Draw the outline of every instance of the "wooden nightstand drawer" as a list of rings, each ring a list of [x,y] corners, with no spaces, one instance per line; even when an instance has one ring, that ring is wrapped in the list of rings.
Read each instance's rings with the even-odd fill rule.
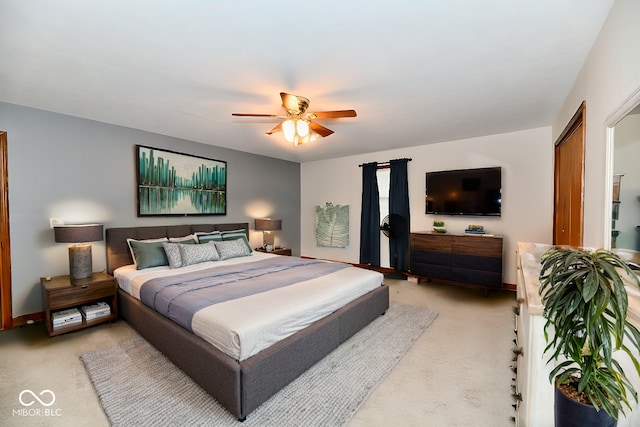
[[[49,297],[49,305],[50,309],[56,309],[84,303],[91,300],[109,297],[114,295],[114,280],[95,283],[88,285],[82,285],[50,290],[48,295]]]

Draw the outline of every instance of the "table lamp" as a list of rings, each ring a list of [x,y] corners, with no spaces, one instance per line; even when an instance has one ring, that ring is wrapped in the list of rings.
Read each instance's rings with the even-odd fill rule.
[[[274,241],[274,235],[273,231],[277,230],[281,230],[281,220],[273,220],[268,218],[266,219],[255,219],[255,227],[256,231],[263,231],[263,248],[267,250],[272,250],[275,248]]]
[[[56,243],[75,243],[68,247],[69,253],[69,270],[71,279],[81,279],[89,277],[93,275],[91,245],[83,243],[103,240],[103,224],[78,224],[76,225],[63,225],[54,227],[55,239]]]

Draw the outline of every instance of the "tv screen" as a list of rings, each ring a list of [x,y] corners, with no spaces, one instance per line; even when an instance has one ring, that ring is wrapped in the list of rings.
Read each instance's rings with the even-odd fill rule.
[[[457,215],[474,215],[501,216],[501,167],[426,172],[426,214]]]

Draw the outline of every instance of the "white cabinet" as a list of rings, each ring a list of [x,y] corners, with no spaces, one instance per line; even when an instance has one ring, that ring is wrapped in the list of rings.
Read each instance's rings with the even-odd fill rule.
[[[543,353],[546,345],[543,333],[544,323],[541,306],[532,306],[533,314],[527,301],[525,282],[525,272],[523,268],[519,245],[517,260],[517,297],[519,312],[517,316],[517,343],[522,352],[517,359],[516,393],[520,394],[522,400],[518,403],[516,418],[518,427],[554,426],[553,407],[553,386],[548,379],[551,369],[551,365],[547,366]]]

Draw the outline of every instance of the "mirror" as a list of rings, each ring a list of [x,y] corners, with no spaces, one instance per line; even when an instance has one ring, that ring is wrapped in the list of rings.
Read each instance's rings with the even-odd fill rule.
[[[620,253],[626,259],[640,264],[640,127],[640,91],[637,92],[615,113],[610,117],[608,131],[609,174],[608,179],[608,199],[611,203],[607,217],[610,223],[605,228],[608,234],[604,240],[609,242],[608,247]]]

